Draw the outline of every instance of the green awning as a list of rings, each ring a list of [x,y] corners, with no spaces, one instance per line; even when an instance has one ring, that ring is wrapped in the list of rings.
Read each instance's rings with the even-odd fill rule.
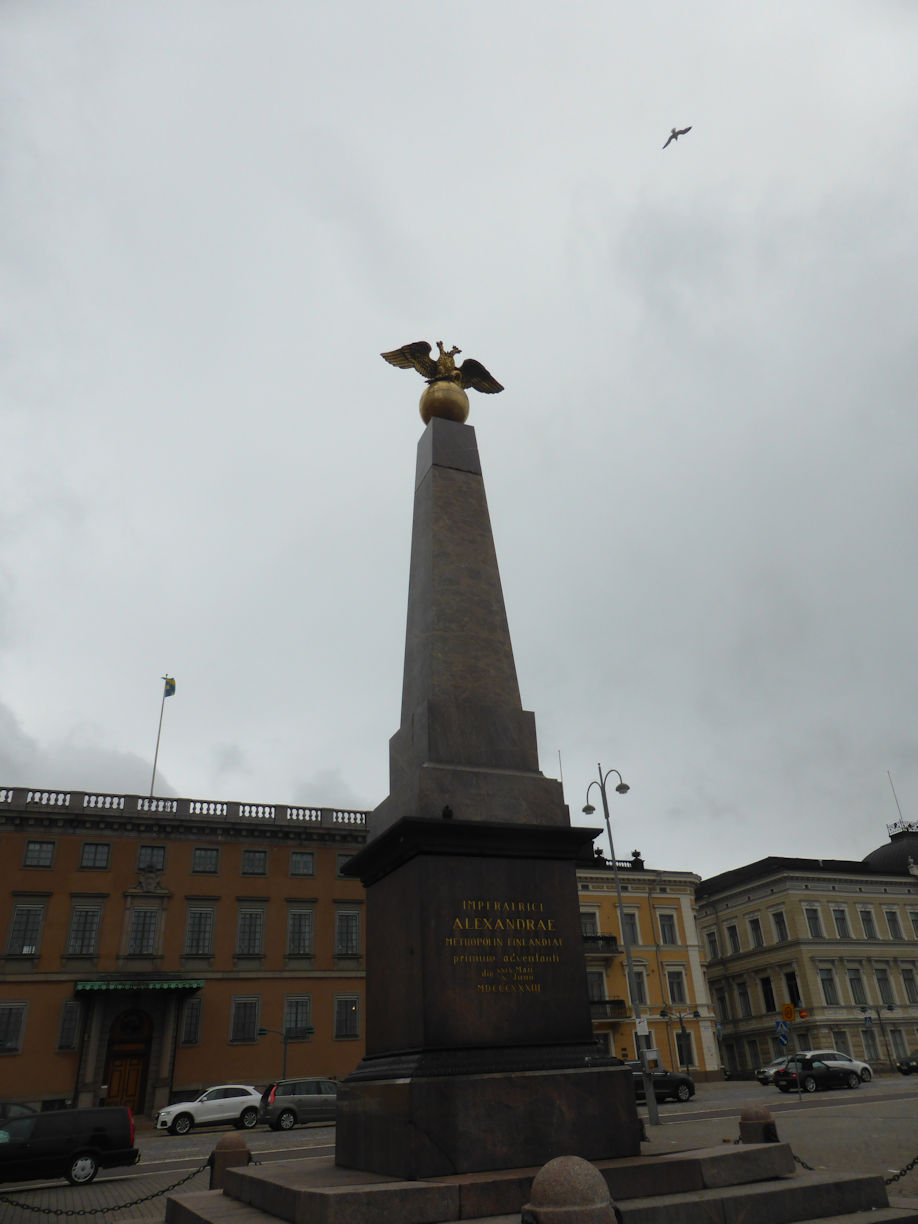
[[[172,991],[185,990],[197,990],[203,988],[205,984],[204,980],[176,979],[128,979],[117,980],[103,980],[81,981],[76,982],[74,987],[75,991],[92,991],[119,990],[123,991],[166,990]]]

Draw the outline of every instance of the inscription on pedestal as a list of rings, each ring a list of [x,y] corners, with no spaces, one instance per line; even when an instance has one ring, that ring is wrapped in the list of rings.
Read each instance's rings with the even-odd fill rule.
[[[479,994],[544,994],[552,988],[553,968],[559,965],[564,941],[558,930],[558,923],[542,901],[492,898],[463,898],[445,940],[445,948],[454,973],[460,976],[465,986]]]

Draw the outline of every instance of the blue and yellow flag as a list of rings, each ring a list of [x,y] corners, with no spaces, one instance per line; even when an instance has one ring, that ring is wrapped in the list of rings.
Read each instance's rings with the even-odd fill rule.
[[[175,694],[176,689],[176,683],[174,678],[166,675],[164,678],[165,683],[164,696],[168,697]]]

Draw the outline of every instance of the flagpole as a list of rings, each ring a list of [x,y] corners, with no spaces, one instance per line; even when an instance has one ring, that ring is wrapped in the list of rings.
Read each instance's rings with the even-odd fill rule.
[[[161,702],[161,707],[152,774],[150,792],[151,799],[154,794],[154,789],[163,719],[165,699],[167,691],[167,686],[170,678],[168,675],[162,677],[163,681],[163,692]]]

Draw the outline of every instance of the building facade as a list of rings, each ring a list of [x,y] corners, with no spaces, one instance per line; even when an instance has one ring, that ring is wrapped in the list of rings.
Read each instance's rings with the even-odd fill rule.
[[[630,938],[635,983],[635,1000],[648,1027],[645,1043],[659,1051],[661,1065],[671,1069],[686,1069],[695,1079],[723,1078],[696,924],[694,891],[701,878],[691,872],[648,869],[637,851],[630,860],[616,860],[624,911],[620,921],[613,865],[598,854],[591,864],[578,867],[578,887],[594,1033],[609,1053],[624,1059],[635,1059],[639,1048],[633,1004],[628,988],[623,933]]]
[[[0,941],[0,1073],[2,1097],[53,1108],[66,1102],[128,1104],[138,1113],[149,1113],[171,1100],[224,1081],[263,1084],[285,1072],[346,1076],[363,1056],[364,919],[362,886],[339,873],[348,859],[365,841],[366,813],[317,808],[0,788]]]
[[[891,1071],[897,1058],[918,1046],[918,875],[908,869],[918,855],[918,825],[890,825],[890,842],[860,861],[769,857],[703,881],[697,891],[699,927],[724,1063],[730,1073],[741,1076],[795,1048],[834,1048],[866,1061],[879,1071]],[[795,1008],[787,1046],[782,1043],[779,1025],[785,1005]]]

